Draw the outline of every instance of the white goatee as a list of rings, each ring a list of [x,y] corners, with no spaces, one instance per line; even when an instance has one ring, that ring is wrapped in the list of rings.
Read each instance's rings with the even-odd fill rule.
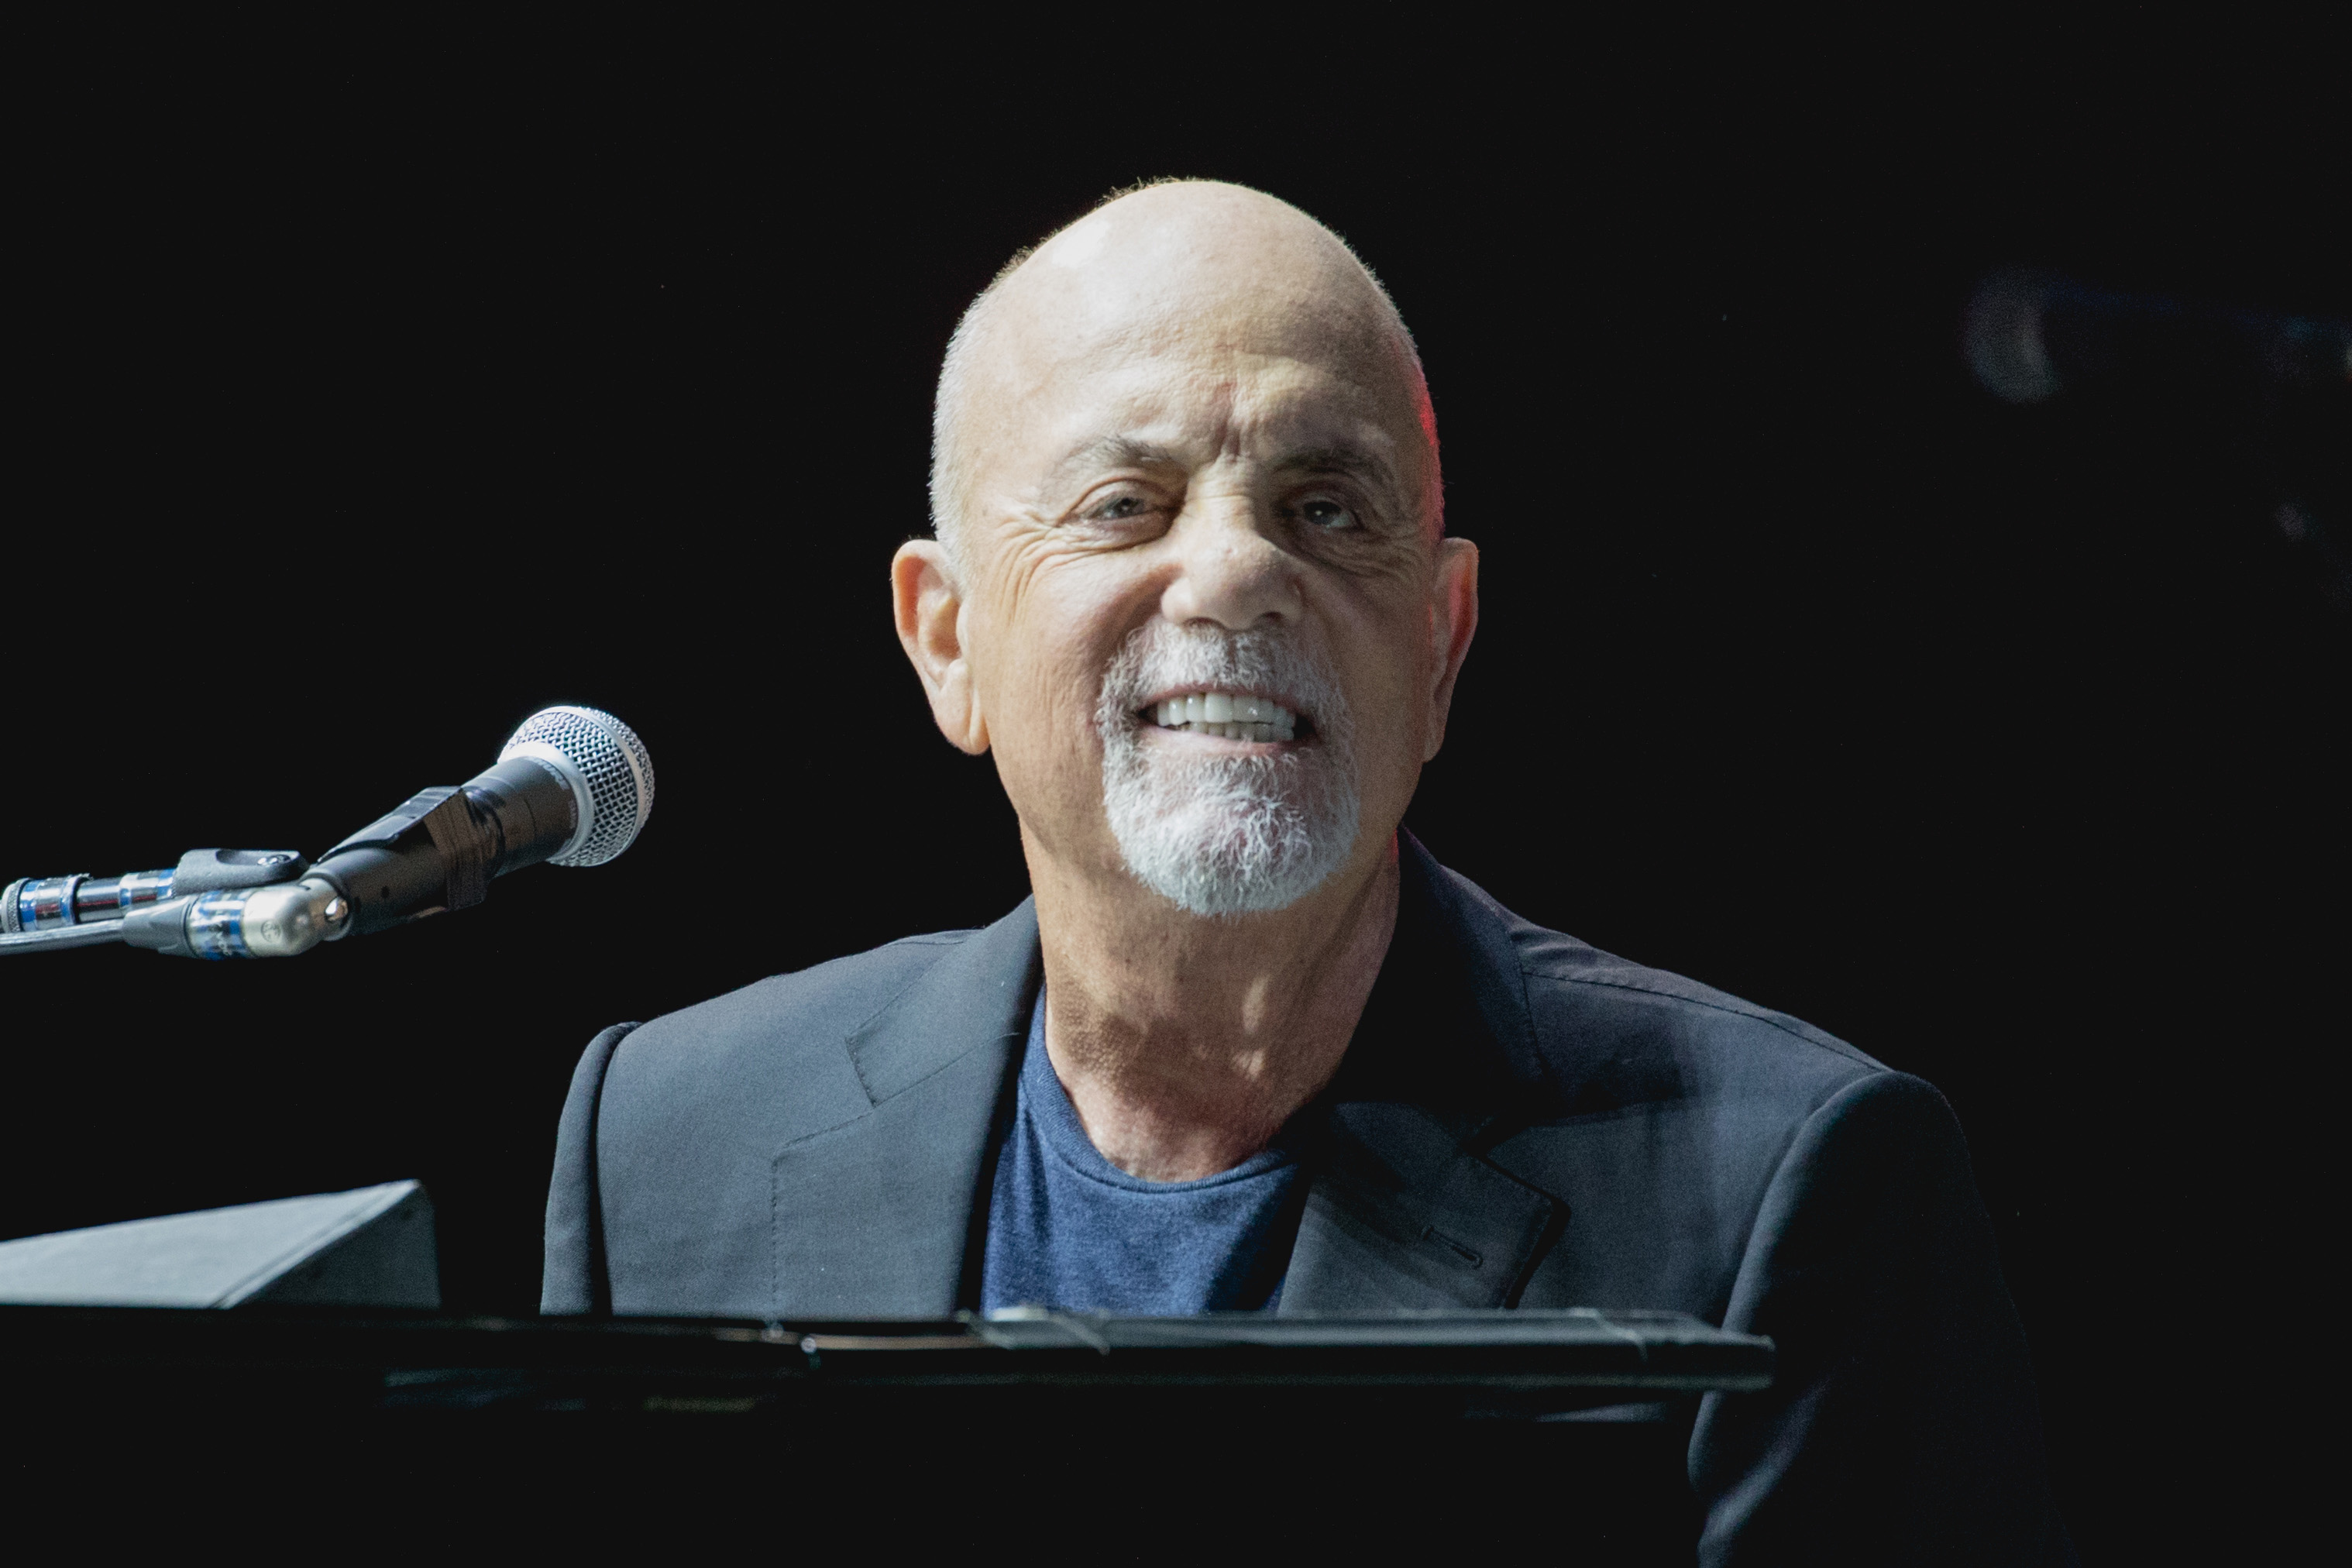
[[[1347,859],[1358,834],[1360,806],[1351,724],[1337,682],[1320,663],[1283,633],[1180,626],[1156,618],[1131,634],[1106,671],[1095,719],[1103,748],[1104,798],[1109,825],[1130,874],[1193,915],[1225,916],[1284,909],[1321,885]],[[1174,686],[1258,693],[1294,707],[1312,724],[1311,739],[1276,754],[1214,754],[1141,742],[1143,702]]]

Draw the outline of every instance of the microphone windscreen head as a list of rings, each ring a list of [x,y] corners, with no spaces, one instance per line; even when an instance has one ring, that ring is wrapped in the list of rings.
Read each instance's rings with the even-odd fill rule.
[[[647,750],[634,731],[613,715],[595,709],[568,705],[546,708],[525,721],[501,749],[500,762],[519,755],[533,757],[563,772],[583,806],[576,830],[549,863],[570,866],[596,866],[614,858],[630,846],[650,815],[656,782]]]

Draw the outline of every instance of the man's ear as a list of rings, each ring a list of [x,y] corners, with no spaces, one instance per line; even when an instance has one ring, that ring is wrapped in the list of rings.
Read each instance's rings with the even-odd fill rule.
[[[1475,543],[1464,539],[1446,538],[1439,540],[1432,609],[1432,630],[1436,666],[1424,762],[1434,757],[1443,744],[1452,698],[1478,623],[1478,551]]]
[[[950,742],[970,754],[985,753],[990,744],[964,645],[966,604],[952,564],[940,542],[919,539],[902,545],[894,557],[891,569],[895,619],[901,644],[923,685],[938,727]]]

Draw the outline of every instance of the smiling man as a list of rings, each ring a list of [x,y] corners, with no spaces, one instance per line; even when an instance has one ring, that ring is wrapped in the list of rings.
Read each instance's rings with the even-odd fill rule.
[[[1952,1115],[1933,1089],[1802,1024],[1528,924],[1434,861],[1399,826],[1423,766],[1436,754],[1477,618],[1477,548],[1445,532],[1433,416],[1414,345],[1384,291],[1336,236],[1273,197],[1224,184],[1172,182],[1113,200],[1012,265],[968,312],[949,350],[936,405],[932,538],[903,546],[891,569],[897,627],[943,734],[993,763],[1017,813],[1034,898],[986,931],[921,937],[758,985],[591,1044],[564,1113],[549,1215],[545,1310],[800,1319],[1035,1304],[1150,1313],[1582,1306],[1676,1309],[1780,1342],[1776,1388],[1660,1412],[1686,1424],[1710,1562],[1853,1549],[1864,1560],[2062,1561],[2024,1347]]]

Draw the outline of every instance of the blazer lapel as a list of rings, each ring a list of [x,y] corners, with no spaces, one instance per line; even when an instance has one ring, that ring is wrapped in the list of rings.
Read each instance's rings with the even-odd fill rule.
[[[1451,1129],[1411,1105],[1348,1104],[1331,1109],[1325,1165],[1313,1178],[1280,1301],[1280,1313],[1509,1307],[1567,1218],[1567,1205],[1459,1146]]]
[[[1034,903],[1024,901],[1013,914],[963,942],[847,1037],[845,1045],[871,1109],[840,1125],[794,1140],[777,1152],[772,1168],[772,1298],[777,1318],[946,1315],[971,1293],[984,1227],[992,1159],[1038,984],[1040,962]]]
[[[1280,1301],[1281,1313],[1509,1307],[1568,1221],[1568,1205],[1486,1161],[1482,1152],[1513,1129],[1507,1111],[1527,1102],[1529,1029],[1517,967],[1505,931],[1484,930],[1483,912],[1410,835],[1401,835],[1402,894],[1396,933],[1342,1070],[1327,1094],[1320,1148]]]

